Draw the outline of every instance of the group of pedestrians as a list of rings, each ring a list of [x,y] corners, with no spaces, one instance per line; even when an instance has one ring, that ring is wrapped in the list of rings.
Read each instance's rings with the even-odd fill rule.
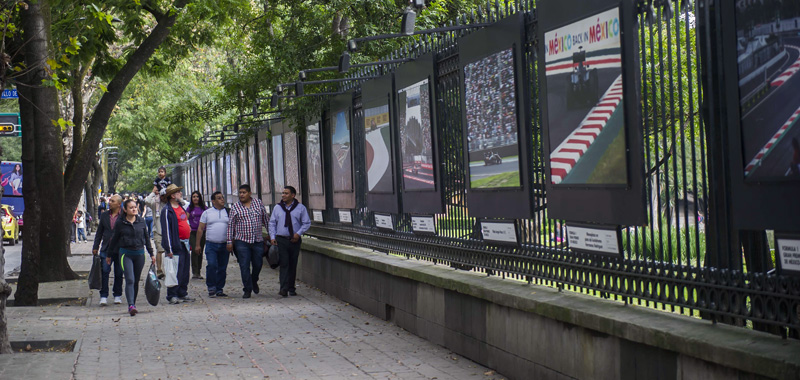
[[[280,297],[296,296],[296,273],[302,237],[311,224],[307,209],[295,198],[297,193],[295,187],[287,186],[282,190],[282,200],[270,213],[261,200],[252,196],[250,185],[242,184],[238,189],[238,201],[227,208],[225,196],[220,192],[212,194],[211,207],[207,207],[200,192],[193,192],[188,202],[183,199],[182,187],[173,184],[162,167],[153,183],[153,191],[142,199],[124,199],[118,195],[111,195],[100,204],[108,209],[100,215],[98,229],[95,235],[93,253],[103,259],[102,283],[100,291],[100,306],[108,305],[110,272],[114,271],[113,295],[115,304],[120,304],[123,291],[122,279],[125,279],[125,295],[131,317],[137,314],[136,301],[141,273],[145,264],[145,250],[156,265],[159,278],[164,278],[164,260],[177,260],[177,285],[167,287],[166,301],[170,304],[195,301],[189,294],[190,271],[193,279],[203,279],[201,272],[204,251],[206,259],[206,289],[210,298],[227,297],[225,290],[229,257],[234,254],[239,264],[243,289],[242,298],[247,299],[260,292],[259,278],[265,255],[270,245],[277,246],[280,253]],[[151,230],[147,221],[148,216],[159,220]],[[269,241],[265,243],[261,228],[269,230]],[[142,207],[151,209],[150,214],[141,211]]]

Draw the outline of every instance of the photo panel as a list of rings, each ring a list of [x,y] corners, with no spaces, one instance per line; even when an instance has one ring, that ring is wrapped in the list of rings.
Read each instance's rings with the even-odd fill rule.
[[[548,217],[570,221],[612,225],[640,225],[646,222],[643,150],[638,84],[637,45],[635,31],[636,16],[634,3],[612,0],[600,0],[589,2],[578,0],[543,0],[538,4],[539,26],[539,81],[539,101],[542,113],[544,153],[547,177]]]
[[[297,197],[298,201],[302,202],[302,185],[300,179],[299,144],[298,146],[297,132],[290,130],[284,132],[284,137],[283,141],[284,145],[284,160],[286,181],[286,185],[294,187],[297,191]],[[286,124],[283,128],[287,128]]]
[[[516,14],[499,21],[492,25],[459,38],[461,91],[462,95],[462,123],[464,130],[464,159],[467,182],[467,203],[470,217],[515,219],[532,217],[532,191],[528,173],[532,155],[530,151],[530,128],[520,128],[520,125],[530,126],[526,75],[523,67],[521,49],[524,33],[523,14]]]
[[[213,154],[208,156],[209,160],[209,164],[211,169],[211,171],[209,179],[211,184],[210,189],[206,197],[204,197],[205,200],[210,199],[211,195],[218,190],[218,183],[217,179],[218,177],[217,172],[216,161]]]
[[[439,146],[434,103],[436,98],[435,87],[432,82],[434,77],[434,58],[431,52],[419,57],[413,61],[402,64],[395,71],[395,104],[399,143],[400,166],[402,195],[404,212],[415,214],[431,214],[444,212],[444,205],[440,184],[439,155]]]
[[[218,189],[224,196],[228,190],[225,186],[225,181],[224,179],[226,175],[224,161],[224,156],[217,154],[217,165],[218,171],[217,182],[219,187]]]
[[[389,213],[399,213],[399,198],[397,194],[397,184],[395,180],[397,151],[394,147],[396,132],[392,110],[393,76],[387,75],[381,78],[371,80],[362,84],[362,101],[364,113],[365,142],[363,157],[367,173],[367,194],[366,198],[367,206],[371,211]]]
[[[273,190],[274,198],[272,204],[276,204],[281,201],[280,195],[285,184],[284,160],[283,147],[283,135],[279,133],[276,134],[273,128],[272,143],[272,149],[273,171],[274,177]]]
[[[226,174],[225,178],[227,191],[227,195],[228,203],[232,203],[235,202],[237,198],[236,189],[234,189],[235,182],[233,178],[234,168],[233,170],[234,164],[231,159],[232,157],[229,152],[225,157],[225,162]]]
[[[247,146],[242,146],[244,147],[239,148],[238,152],[239,158],[239,164],[240,172],[239,170],[240,180],[240,184],[250,184],[249,175],[249,163],[247,155]]]
[[[258,188],[259,184],[257,180],[256,169],[257,171],[256,150],[256,138],[251,138],[247,146],[248,154],[248,159],[249,183],[254,194],[259,194],[259,190]]]
[[[735,228],[750,230],[771,229],[790,232],[800,232],[800,221],[786,210],[800,210],[800,144],[800,49],[800,4],[793,0],[723,2],[717,8],[720,13],[722,49],[724,92],[735,96],[726,97],[727,104],[721,105],[728,111],[726,116],[728,147],[726,161],[730,161],[729,174],[732,190],[732,221]]]
[[[355,208],[355,196],[353,180],[353,168],[352,155],[351,112],[353,104],[353,92],[348,93],[334,97],[330,103],[329,121],[331,138],[329,149],[330,154],[329,158],[332,168],[333,207],[344,209],[350,209]]]
[[[258,137],[259,155],[260,193],[262,202],[268,206],[272,204],[272,183],[270,161],[270,141],[267,137],[268,129],[263,129],[259,131]]]
[[[467,149],[469,156],[469,180],[471,189],[520,188],[521,178],[519,160],[520,156],[517,111],[514,49],[510,47],[506,49],[465,65],[464,70],[467,130],[468,140]]]
[[[327,206],[325,190],[324,166],[322,150],[322,132],[319,120],[315,120],[306,126],[306,139],[305,144],[306,162],[307,168],[306,168],[308,188],[307,204],[310,210],[325,210]]]

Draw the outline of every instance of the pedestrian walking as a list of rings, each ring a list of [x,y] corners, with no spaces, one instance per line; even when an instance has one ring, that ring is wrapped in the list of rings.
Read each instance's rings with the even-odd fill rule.
[[[243,286],[243,298],[251,298],[251,292],[259,293],[258,279],[263,263],[263,256],[264,248],[262,232],[262,226],[267,229],[269,221],[267,211],[260,199],[251,197],[251,187],[247,184],[242,184],[239,188],[238,193],[239,201],[232,206],[227,233],[227,251],[232,253],[235,248],[240,268]],[[252,263],[252,273],[250,268]]]
[[[223,290],[226,282],[226,275],[229,258],[229,253],[226,249],[227,232],[229,223],[229,211],[225,207],[225,196],[218,190],[212,196],[212,207],[205,210],[202,214],[198,225],[196,242],[194,247],[195,253],[202,252],[201,241],[205,241],[205,251],[207,260],[206,267],[206,283],[209,297],[227,297]]]
[[[100,215],[98,229],[95,235],[92,253],[101,257],[103,262],[102,275],[102,282],[100,292],[100,306],[107,306],[107,300],[109,293],[109,288],[108,284],[111,270],[113,265],[114,274],[113,295],[115,304],[121,304],[122,285],[123,272],[118,262],[107,263],[108,251],[108,247],[113,235],[113,231],[120,216],[122,198],[118,195],[113,195],[108,198],[108,204],[109,210]]]
[[[182,204],[182,188],[172,184],[165,188],[161,200],[164,205],[160,217],[160,221],[162,233],[162,246],[165,251],[165,255],[170,258],[179,257],[177,277],[178,285],[167,288],[167,299],[170,304],[174,304],[195,300],[188,295],[188,289],[190,266],[189,240],[191,231],[188,221],[188,215]]]
[[[291,186],[285,186],[281,194],[282,201],[274,207],[269,223],[269,232],[272,245],[277,245],[279,250],[280,272],[279,276],[280,286],[279,294],[283,297],[296,296],[296,273],[302,238],[303,234],[310,228],[311,222],[307,209],[296,198],[296,189]]]
[[[157,275],[159,279],[164,278],[163,267],[163,256],[164,250],[161,243],[162,239],[160,216],[162,205],[160,201],[160,194],[152,191],[145,199],[145,203],[152,211],[154,218],[159,219],[159,223],[154,223],[153,228],[151,231],[151,236],[154,242],[156,249],[156,261]]]
[[[105,197],[100,197],[100,201],[98,207],[98,213],[97,211],[98,218],[104,212],[107,210],[107,206],[106,199]]]
[[[85,243],[89,241],[88,240],[85,233],[86,229],[86,219],[83,211],[78,211],[76,216],[77,238],[77,242],[81,242]]]
[[[112,261],[119,262],[125,276],[125,295],[129,306],[128,311],[131,316],[135,316],[138,311],[135,305],[139,289],[138,285],[145,262],[145,248],[154,262],[155,258],[144,219],[139,215],[138,202],[132,199],[124,202],[123,207],[125,215],[115,228],[109,247],[109,255],[105,261],[110,265]]]
[[[207,207],[204,202],[202,195],[198,190],[191,193],[190,204],[186,211],[187,211],[191,230],[190,237],[190,247],[194,248],[198,245],[201,249],[198,253],[195,249],[191,256],[192,279],[203,279],[201,272],[203,260],[203,253],[202,249],[205,245],[205,239],[201,236],[200,241],[197,241],[198,237],[198,233],[197,232],[201,217]]]
[[[149,239],[153,239],[153,208],[149,206],[146,201],[142,201],[144,202],[140,205],[140,214],[144,219],[147,227]]]

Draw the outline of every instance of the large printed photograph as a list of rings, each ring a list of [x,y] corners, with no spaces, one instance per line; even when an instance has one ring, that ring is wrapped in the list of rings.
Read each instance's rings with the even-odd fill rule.
[[[349,192],[353,190],[352,179],[352,156],[350,134],[350,129],[347,116],[347,110],[336,112],[333,122],[332,140],[333,182],[334,192]]]
[[[237,164],[237,156],[235,152],[230,156],[231,160],[230,171],[230,175],[232,186],[230,189],[232,195],[238,196],[238,188],[240,184],[238,177],[238,170],[240,163]]]
[[[217,184],[216,177],[217,179],[216,171],[216,167],[214,158],[210,156],[209,158],[210,174],[209,178],[210,184],[210,189],[208,192],[209,200],[211,195],[212,194],[217,191]]]
[[[311,195],[324,195],[324,190],[322,168],[321,139],[319,123],[313,123],[315,124],[308,125],[306,131],[306,144],[308,171],[309,191]]]
[[[257,177],[256,172],[257,168],[255,156],[256,156],[256,145],[254,144],[252,145],[248,145],[247,150],[248,148],[248,157],[249,167],[248,165],[249,173],[249,183],[253,192],[257,192]]]
[[[408,190],[435,190],[435,185],[431,120],[429,79],[425,79],[398,91],[398,122],[399,126],[403,173],[403,189]]]
[[[472,189],[520,187],[519,143],[513,47],[468,64],[464,68],[466,112],[470,183]]]
[[[619,8],[614,8],[547,32],[544,43],[550,152],[550,179],[552,184],[571,185],[627,185],[627,170],[622,68],[621,29]]]
[[[218,191],[220,191],[224,194],[226,194],[227,189],[225,187],[225,182],[227,182],[223,179],[225,175],[224,157],[220,156],[219,156],[217,160],[217,166],[219,171],[219,175],[218,179],[219,185]],[[208,199],[209,202],[212,199]]]
[[[301,191],[300,176],[299,157],[297,135],[295,132],[292,131],[284,133],[284,157],[286,181],[286,185],[295,187],[299,196]]]
[[[367,174],[368,191],[372,193],[392,193],[394,186],[392,175],[391,132],[388,99],[384,103],[376,107],[365,108],[364,112],[365,136],[365,155]]]
[[[273,170],[274,178],[274,187],[276,195],[280,194],[285,184],[283,142],[283,135],[279,134],[272,135]]]
[[[268,146],[269,140],[265,139],[260,141],[259,142],[260,172],[260,176],[261,194],[271,194],[270,172],[268,151]]]
[[[246,146],[241,148],[238,152],[239,152],[240,179],[240,184],[249,184],[249,180],[248,175],[249,174],[247,156]]]
[[[797,125],[800,117],[800,58],[800,2],[793,0],[768,0],[752,1],[740,0],[735,2],[736,12],[736,37],[739,92],[744,163],[744,174],[747,181],[771,181],[800,180],[800,129]]]

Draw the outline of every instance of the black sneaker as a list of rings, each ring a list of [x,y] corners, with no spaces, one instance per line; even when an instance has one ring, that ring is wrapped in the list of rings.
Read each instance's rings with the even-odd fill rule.
[[[285,290],[281,290],[277,293],[283,297],[287,297],[288,296],[288,292]]]
[[[208,295],[209,298],[214,298],[216,297],[216,293],[214,292],[209,292]]]
[[[290,296],[297,296],[297,295],[296,291],[289,291],[288,294]]]
[[[228,295],[223,292],[222,293],[221,291],[216,293],[216,297],[228,297]]]
[[[243,294],[242,298],[246,299],[251,298],[251,293],[249,292],[244,292],[244,294]]]
[[[179,297],[179,299],[183,302],[191,302],[195,301],[195,298],[193,298],[187,295],[188,296],[183,297]]]
[[[253,284],[253,290],[252,290],[255,294],[259,294],[260,290],[258,285],[255,281]]]

